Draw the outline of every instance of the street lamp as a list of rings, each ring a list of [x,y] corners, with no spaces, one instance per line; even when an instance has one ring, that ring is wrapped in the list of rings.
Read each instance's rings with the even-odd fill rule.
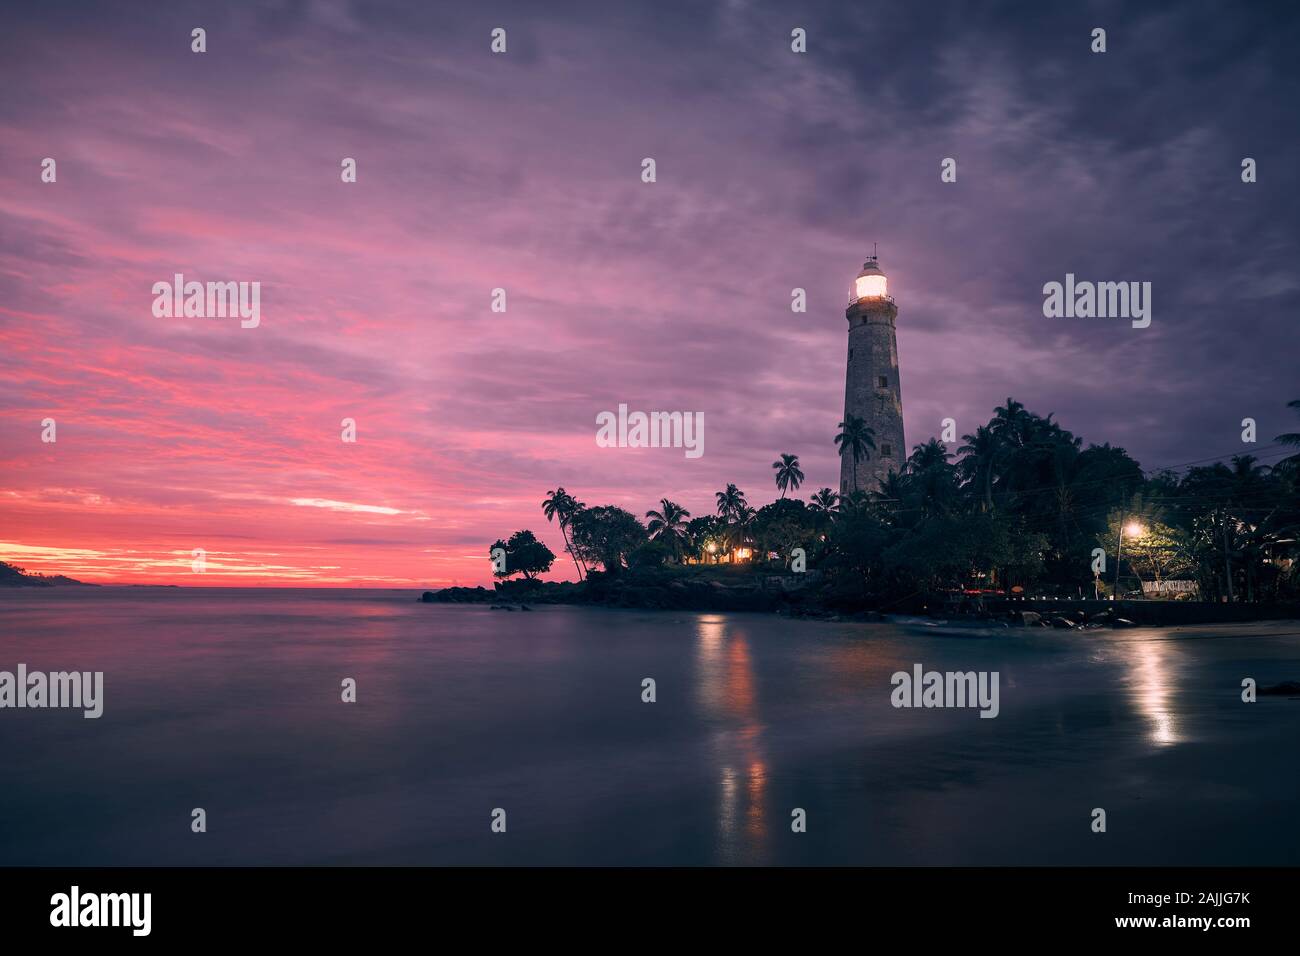
[[[1126,522],[1121,521],[1119,530],[1113,593],[1112,600],[1118,601],[1119,597],[1118,586],[1124,534],[1127,532],[1131,538],[1136,538],[1145,533],[1145,528],[1137,521]]]

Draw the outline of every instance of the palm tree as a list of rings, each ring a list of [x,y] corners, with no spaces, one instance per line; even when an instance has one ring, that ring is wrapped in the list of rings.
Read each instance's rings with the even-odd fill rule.
[[[916,445],[906,467],[908,482],[918,494],[920,513],[924,516],[949,513],[953,508],[958,489],[957,470],[948,460],[953,456],[947,450],[946,445],[937,438],[931,438],[926,443]]]
[[[839,495],[828,487],[821,489],[810,497],[812,511],[820,518],[828,519],[838,510]]]
[[[992,510],[992,488],[993,478],[1001,448],[1001,438],[991,427],[983,425],[977,427],[974,433],[963,436],[964,444],[957,451],[964,456],[959,465],[960,472],[980,496],[982,510],[987,512]]]
[[[651,510],[645,513],[649,519],[648,528],[651,539],[664,539],[680,564],[685,535],[686,521],[691,514],[679,505],[663,497],[660,511]]]
[[[755,509],[743,503],[735,510],[734,521],[729,530],[729,542],[733,554],[745,545],[757,513]]]
[[[542,510],[549,523],[557,516],[567,549],[570,553],[581,580],[585,578],[585,570],[579,566],[578,559],[568,536],[568,528],[575,514],[586,506],[569,495],[562,486],[548,493],[542,504]]]
[[[1254,584],[1270,538],[1278,507],[1269,505],[1269,467],[1259,465],[1254,455],[1240,455],[1230,458],[1230,468],[1226,469],[1229,497],[1225,504],[1229,527],[1225,529],[1224,545],[1225,573],[1231,577],[1230,558],[1239,559],[1236,563],[1244,576],[1246,589],[1245,601],[1254,601]],[[1233,543],[1229,557],[1228,540]]]
[[[1060,537],[1069,549],[1072,541],[1070,517],[1075,513],[1079,488],[1073,487],[1078,477],[1082,440],[1061,429],[1052,422],[1051,427],[1045,434],[1043,441],[1051,477],[1053,502]]]
[[[747,503],[744,493],[738,489],[735,484],[729,482],[724,491],[715,493],[717,504],[717,512],[724,520],[729,522]]]
[[[1008,397],[1005,406],[999,406],[994,409],[994,419],[991,425],[992,429],[1009,444],[1018,447],[1024,444],[1024,433],[1032,418],[1023,404]]]
[[[1300,432],[1290,432],[1277,436],[1273,441],[1300,448]],[[1284,468],[1296,467],[1300,469],[1300,453],[1281,460],[1278,464]],[[1288,403],[1287,407],[1300,411],[1300,398]]]
[[[852,455],[853,465],[854,491],[858,490],[857,483],[857,469],[861,460],[869,458],[869,451],[876,450],[874,430],[867,426],[864,420],[857,416],[850,415],[839,424],[840,432],[835,438],[835,444],[839,446],[839,453],[842,457],[847,453]]]
[[[772,467],[776,470],[775,483],[780,490],[782,499],[791,487],[797,492],[805,477],[799,466],[799,461],[797,455],[782,453],[779,461],[773,462]]]
[[[1232,485],[1232,501],[1244,515],[1253,509],[1257,509],[1262,497],[1261,493],[1265,490],[1268,467],[1257,464],[1258,459],[1252,455],[1240,455],[1231,457]]]
[[[840,497],[839,508],[839,514],[862,512],[867,507],[871,499],[867,491],[855,489]],[[890,474],[896,474],[891,470]]]
[[[925,471],[930,468],[946,465],[953,456],[947,450],[945,444],[938,439],[932,437],[927,443],[914,446],[913,453],[908,463],[911,469],[915,472]]]
[[[879,479],[878,490],[871,491],[868,499],[882,503],[889,503],[895,505],[895,510],[903,510],[912,489],[912,476],[890,469],[885,476]]]

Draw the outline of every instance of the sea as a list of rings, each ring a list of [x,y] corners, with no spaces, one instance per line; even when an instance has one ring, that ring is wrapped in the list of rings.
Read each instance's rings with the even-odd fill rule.
[[[1266,686],[1300,678],[1300,622],[1088,631],[962,628],[934,622],[855,623],[796,620],[770,615],[537,606],[528,611],[420,602],[415,591],[104,587],[0,591],[0,670],[103,672],[102,716],[91,719],[75,708],[0,708],[0,865],[508,865],[720,866],[1299,865],[1300,699],[1267,695],[1243,701],[1243,680]],[[897,674],[921,672],[996,675],[997,716],[970,706],[896,707]]]

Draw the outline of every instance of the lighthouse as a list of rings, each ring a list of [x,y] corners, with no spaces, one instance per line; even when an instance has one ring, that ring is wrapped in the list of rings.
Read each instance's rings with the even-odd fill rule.
[[[852,450],[845,451],[841,458],[840,494],[848,495],[856,489],[865,492],[879,491],[879,481],[892,470],[900,472],[906,459],[896,329],[897,305],[888,292],[887,279],[874,254],[865,263],[854,281],[845,315],[849,325],[844,418],[846,423],[852,415],[862,419],[872,431],[875,449],[867,448],[855,464]]]

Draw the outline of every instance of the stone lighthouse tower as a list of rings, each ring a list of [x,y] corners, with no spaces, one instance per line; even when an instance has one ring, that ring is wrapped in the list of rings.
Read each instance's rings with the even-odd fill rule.
[[[853,416],[863,419],[874,434],[875,450],[867,449],[855,467],[851,448],[841,456],[840,494],[846,495],[857,489],[867,492],[879,491],[879,482],[890,470],[901,471],[906,460],[896,328],[897,305],[887,293],[887,280],[873,254],[855,279],[845,314],[849,324],[844,421]]]

